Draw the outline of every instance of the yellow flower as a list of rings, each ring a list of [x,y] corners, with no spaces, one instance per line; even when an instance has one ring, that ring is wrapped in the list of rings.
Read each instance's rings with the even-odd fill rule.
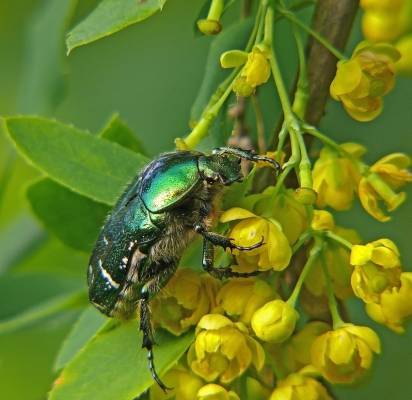
[[[234,323],[224,316],[217,314],[207,314],[200,320],[196,329],[196,336],[195,341],[190,347],[187,358],[188,364],[193,371],[204,379],[209,382],[219,379],[221,383],[226,384],[231,382],[241,375],[252,363],[258,371],[263,367],[265,356],[263,349],[259,343],[249,336],[247,328],[240,322]]]
[[[240,400],[237,394],[232,391],[228,391],[223,387],[219,385],[215,384],[207,384],[198,391],[196,399],[199,400]]]
[[[293,307],[283,300],[278,299],[268,302],[254,313],[251,321],[251,325],[257,337],[264,341],[272,343],[279,343],[283,342],[291,336],[295,328],[296,322],[300,316]]]
[[[407,318],[412,316],[412,272],[403,272],[400,276],[400,286],[391,288],[386,290],[381,294],[379,303],[371,303],[366,305],[366,310],[369,316],[377,322],[385,325],[397,333],[403,333],[404,329],[403,324]]]
[[[279,381],[269,400],[332,400],[332,397],[328,393],[325,387],[318,381],[312,378],[299,373],[294,373]]]
[[[378,265],[388,269],[400,266],[400,260],[399,258],[400,254],[398,249],[394,242],[389,239],[383,238],[364,245],[356,245],[352,246],[350,262],[353,266],[357,265],[361,266],[364,265],[370,261]]]
[[[180,268],[175,274],[166,286],[152,301],[151,305],[154,323],[166,329],[175,335],[179,335],[188,330],[191,326],[196,325],[202,316],[210,312],[215,305],[214,300],[216,294],[219,288],[219,282],[208,275],[200,275],[190,269]]]
[[[292,358],[296,365],[295,368],[296,370],[308,365],[311,363],[311,354],[310,350],[312,345],[316,338],[330,330],[329,324],[319,321],[313,321],[304,325],[304,326],[300,331],[293,335],[291,339],[287,344],[288,349],[289,357]]]
[[[410,159],[407,155],[400,153],[393,153],[382,158],[370,167],[368,175],[362,178],[359,184],[359,198],[365,210],[376,219],[382,222],[388,221],[391,218],[385,214],[379,206],[379,201],[383,201],[388,211],[393,211],[405,201],[405,193],[396,193],[395,190],[403,186],[407,183],[412,181],[412,175],[408,169],[411,163]]]
[[[353,295],[351,284],[351,276],[353,269],[349,261],[349,251],[337,243],[330,241],[324,251],[327,268],[331,279],[334,292],[338,298],[345,299]],[[316,260],[305,281],[305,287],[315,296],[319,297],[327,295],[326,283],[324,274],[322,268],[321,260]],[[315,211],[312,226],[323,227],[332,227],[334,223],[332,215],[325,211],[321,214]],[[339,227],[333,227],[331,231],[352,243],[360,243],[360,238],[356,231]]]
[[[313,189],[318,193],[316,205],[321,208],[328,206],[340,211],[348,209],[351,207],[354,195],[361,177],[358,167],[356,163],[356,159],[363,155],[366,150],[364,147],[353,143],[346,143],[341,145],[342,149],[351,155],[346,157],[339,154],[334,150],[329,147],[325,147],[321,150],[319,158],[314,164],[313,173]]]
[[[257,201],[254,206],[255,213],[267,218],[272,218],[281,224],[283,232],[291,244],[295,243],[301,234],[308,226],[308,215],[304,205],[298,201],[293,190],[290,189],[282,191],[275,196],[273,195],[274,187],[269,187],[259,195],[261,199]]]
[[[332,231],[335,227],[335,224],[333,216],[330,212],[323,210],[314,210],[313,212],[313,216],[311,224],[312,229],[317,230],[328,230]]]
[[[259,47],[255,46],[248,55],[247,60],[239,76],[234,83],[233,89],[238,96],[249,96],[254,92],[256,87],[268,81],[270,74],[270,67],[266,52],[261,50]]]
[[[221,288],[216,299],[217,303],[222,306],[223,309],[233,320],[233,316],[242,323],[249,324],[253,314],[256,310],[268,301],[272,299],[277,298],[277,294],[271,286],[263,280],[255,278],[239,278],[235,279],[232,279]]]
[[[370,44],[366,42],[361,42],[355,50],[350,60],[339,61],[337,65],[337,73],[330,87],[330,91],[331,95],[334,99],[342,102],[346,110],[351,117],[359,121],[368,121],[377,117],[380,113],[383,107],[382,96],[388,93],[394,87],[395,62],[399,60],[400,55],[396,48],[389,44],[382,43],[374,44]]]
[[[200,378],[181,366],[177,365],[167,372],[162,378],[166,385],[173,389],[165,392],[157,385],[150,386],[150,400],[167,400],[171,399],[178,400],[193,400],[204,383]]]
[[[235,207],[224,212],[220,218],[221,222],[228,222],[237,220],[241,220],[231,230],[229,235],[237,245],[244,246],[251,246],[260,242],[263,237],[264,244],[256,249],[242,252],[235,249],[233,252],[241,269],[247,271],[252,271],[257,269],[261,271],[272,269],[279,271],[285,269],[289,264],[292,253],[291,248],[280,224],[275,219],[268,219],[260,217],[249,211],[244,209]]]
[[[342,327],[326,333],[318,337],[314,342],[311,349],[312,363],[322,374],[325,378],[332,383],[352,383],[362,376],[371,367],[373,359],[373,353],[380,353],[380,340],[374,331],[368,327],[358,326],[351,324],[344,324]]]

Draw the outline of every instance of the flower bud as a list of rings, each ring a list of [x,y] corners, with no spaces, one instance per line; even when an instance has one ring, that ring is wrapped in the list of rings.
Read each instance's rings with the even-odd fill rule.
[[[380,353],[380,342],[379,338],[373,330],[367,327],[344,324],[343,326],[332,331],[327,332],[315,339],[311,349],[312,363],[330,383],[351,383],[357,380],[364,375],[367,370],[371,367],[373,359],[373,353]]]
[[[244,51],[238,50],[231,50],[223,53],[220,57],[220,63],[223,69],[224,68],[235,68],[245,64],[248,58],[248,53]]]
[[[206,35],[217,35],[222,30],[222,26],[220,22],[218,20],[202,19],[197,21],[197,26],[200,32],[201,32]]]
[[[283,300],[274,300],[267,303],[256,311],[253,315],[251,322],[252,327],[257,337],[264,341],[272,343],[279,343],[283,342],[291,336],[295,328],[296,323],[299,317],[298,313],[293,307]]]
[[[335,224],[333,216],[330,212],[323,210],[314,210],[311,225],[312,229],[317,230],[332,230],[335,228]]]

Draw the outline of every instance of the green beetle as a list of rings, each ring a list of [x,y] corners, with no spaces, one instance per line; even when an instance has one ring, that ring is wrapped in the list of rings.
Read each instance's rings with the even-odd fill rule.
[[[263,240],[250,247],[236,246],[231,239],[208,230],[215,196],[225,187],[242,179],[240,164],[242,158],[255,162],[266,161],[279,168],[278,164],[270,158],[258,155],[252,152],[228,147],[214,149],[211,155],[190,151],[178,151],[162,154],[147,165],[136,177],[121,196],[107,220],[100,234],[91,257],[88,270],[89,299],[102,312],[111,317],[126,319],[135,317],[138,309],[140,316],[140,329],[143,334],[143,346],[148,350],[149,367],[153,377],[160,387],[167,389],[160,379],[154,367],[153,350],[154,341],[150,318],[149,301],[168,281],[175,272],[182,253],[196,233],[202,235],[204,239],[202,264],[204,269],[216,278],[239,277],[250,276],[250,273],[239,273],[227,268],[216,268],[213,264],[214,246],[247,251],[263,245]]]

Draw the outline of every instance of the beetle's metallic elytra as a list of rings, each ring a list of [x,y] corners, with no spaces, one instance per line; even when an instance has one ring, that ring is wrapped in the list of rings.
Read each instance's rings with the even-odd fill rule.
[[[88,272],[89,299],[105,315],[125,319],[134,318],[139,309],[140,329],[143,334],[143,345],[148,351],[149,368],[155,381],[165,390],[167,389],[156,373],[153,358],[153,333],[151,327],[149,301],[168,281],[175,272],[182,253],[196,233],[204,237],[202,267],[212,275],[221,279],[229,277],[250,276],[250,273],[239,273],[227,268],[216,268],[213,264],[214,245],[230,249],[249,250],[261,246],[262,242],[250,247],[236,246],[231,239],[208,230],[215,196],[225,187],[242,179],[240,164],[242,158],[253,162],[266,161],[279,168],[278,164],[270,158],[258,155],[252,152],[228,147],[216,148],[210,155],[192,151],[178,151],[162,154],[147,165],[129,185],[113,209],[100,234],[91,257]]]

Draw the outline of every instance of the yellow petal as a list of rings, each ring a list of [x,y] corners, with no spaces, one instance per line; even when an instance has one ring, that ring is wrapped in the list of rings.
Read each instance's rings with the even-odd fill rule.
[[[328,350],[327,355],[332,361],[334,363],[338,365],[341,364],[348,364],[353,357],[355,349],[355,342],[351,335],[347,333],[344,329],[338,329],[330,336],[328,344]]]
[[[208,314],[204,316],[203,316],[201,320],[199,322],[197,328],[200,329],[214,330],[233,325],[232,321],[226,317],[222,315],[218,314]]]
[[[330,86],[330,92],[332,97],[338,101],[339,97],[354,90],[360,82],[362,77],[362,73],[361,69],[359,65],[356,61],[350,60],[348,61],[342,61],[338,62],[336,75]]]
[[[364,209],[377,220],[382,222],[386,222],[390,220],[390,217],[384,214],[382,210],[380,209],[376,192],[371,187],[366,179],[362,178],[359,184],[359,189],[358,187],[359,194],[359,198],[361,202]]]
[[[344,329],[354,335],[358,337],[364,341],[372,351],[379,354],[381,349],[380,344],[380,340],[378,336],[371,328],[363,326],[358,326],[350,324],[346,324]]]
[[[224,212],[223,213],[220,218],[220,222],[224,223],[236,220],[246,219],[247,218],[256,217],[256,215],[249,211],[245,209],[238,207],[234,207]]]

